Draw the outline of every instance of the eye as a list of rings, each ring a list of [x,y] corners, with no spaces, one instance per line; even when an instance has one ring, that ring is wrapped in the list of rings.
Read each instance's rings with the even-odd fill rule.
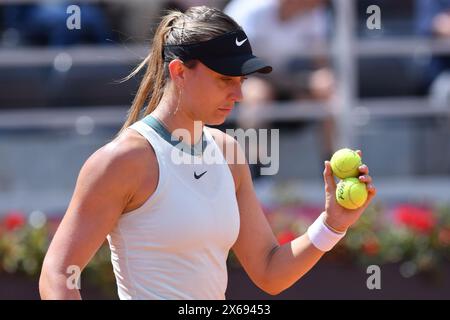
[[[248,79],[248,77],[242,77],[241,80],[241,84],[245,82],[244,81]]]

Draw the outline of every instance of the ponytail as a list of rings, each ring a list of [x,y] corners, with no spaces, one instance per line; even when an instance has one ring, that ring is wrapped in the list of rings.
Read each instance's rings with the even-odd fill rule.
[[[144,116],[152,112],[157,106],[161,100],[166,82],[166,66],[163,59],[163,47],[171,26],[183,14],[178,11],[170,11],[162,20],[157,29],[154,37],[151,50],[149,54],[123,81],[129,80],[141,71],[146,65],[147,68],[131,107],[128,112],[126,120],[119,132],[118,135],[135,122],[139,120],[145,104],[149,98],[148,105],[144,112]]]

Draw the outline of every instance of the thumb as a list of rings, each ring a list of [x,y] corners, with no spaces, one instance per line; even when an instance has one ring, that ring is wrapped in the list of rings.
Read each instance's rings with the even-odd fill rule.
[[[336,189],[336,183],[333,176],[332,171],[331,165],[329,161],[325,161],[324,166],[325,164],[325,170],[324,168],[323,174],[325,186],[325,191],[329,193],[334,193]]]

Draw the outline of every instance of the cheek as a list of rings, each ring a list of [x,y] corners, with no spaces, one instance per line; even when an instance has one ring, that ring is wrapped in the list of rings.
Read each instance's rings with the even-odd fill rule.
[[[183,95],[183,99],[186,107],[189,109],[193,116],[202,119],[204,116],[205,111],[211,103],[209,100],[209,92],[208,88],[206,88],[200,83],[192,81],[190,85],[185,87],[185,91]]]
[[[226,93],[224,89],[220,88],[214,79],[193,79],[190,83],[188,87],[185,88],[188,93],[186,97],[193,109],[197,111],[201,109],[200,111],[204,111],[208,109],[214,109],[218,107],[226,98]]]
[[[208,87],[206,87],[203,83],[196,81],[192,81],[189,87],[186,87],[186,96],[188,99],[190,104],[195,106],[195,105],[203,102],[209,91]]]

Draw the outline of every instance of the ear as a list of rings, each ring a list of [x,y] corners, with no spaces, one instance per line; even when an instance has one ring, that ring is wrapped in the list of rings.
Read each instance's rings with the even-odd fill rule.
[[[171,80],[178,86],[182,85],[183,80],[184,82],[185,74],[185,67],[184,63],[180,60],[179,59],[175,59],[170,62],[168,66]]]

